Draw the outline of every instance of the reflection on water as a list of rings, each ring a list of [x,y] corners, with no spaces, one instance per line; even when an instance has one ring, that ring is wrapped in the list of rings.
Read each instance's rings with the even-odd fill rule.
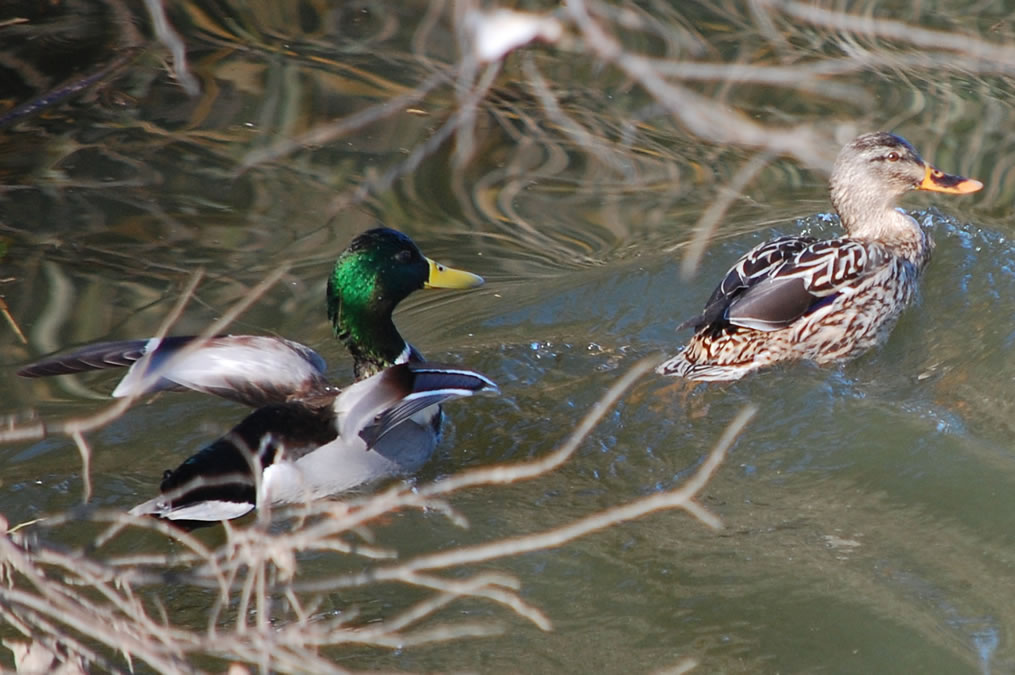
[[[324,279],[333,258],[356,232],[381,222],[408,231],[432,257],[485,275],[488,285],[472,294],[413,296],[395,316],[404,335],[432,359],[476,367],[500,384],[503,397],[450,406],[445,442],[418,481],[546,454],[619,374],[643,355],[673,352],[684,338],[674,327],[699,309],[716,280],[741,253],[769,237],[803,230],[818,237],[837,234],[822,176],[776,157],[732,204],[695,280],[680,280],[680,256],[700,215],[750,156],[740,149],[699,143],[612,72],[597,83],[547,49],[531,57],[561,88],[561,109],[602,134],[603,147],[586,148],[554,125],[510,63],[475,128],[480,150],[465,170],[452,170],[452,150],[444,147],[389,189],[353,202],[353,188],[390,168],[446,121],[452,95],[445,89],[342,139],[238,172],[249,153],[399,94],[425,78],[425,68],[411,52],[423,8],[303,5],[302,12],[256,1],[240,22],[225,3],[182,4],[173,17],[185,33],[204,92],[194,101],[183,96],[148,53],[94,90],[26,119],[0,135],[0,236],[10,249],[0,263],[1,291],[30,344],[0,338],[0,410],[15,417],[65,418],[95,411],[117,377],[109,373],[36,382],[15,379],[15,367],[42,353],[95,340],[151,335],[195,269],[208,273],[173,333],[198,333],[284,260],[292,270],[230,330],[285,335],[314,346],[340,375],[351,365],[323,317]],[[955,99],[902,77],[858,75],[847,83],[883,108],[872,115],[815,94],[778,110],[795,119],[838,112],[864,128],[898,128],[936,165],[984,180],[983,196],[952,200],[906,199],[939,244],[915,306],[906,312],[886,345],[843,367],[784,366],[737,383],[681,390],[663,378],[646,377],[561,470],[534,482],[465,492],[454,503],[472,524],[463,531],[436,514],[400,513],[375,531],[382,543],[396,544],[405,556],[550,527],[681,483],[737,412],[753,401],[762,409],[702,500],[727,524],[718,534],[680,513],[660,513],[553,550],[492,563],[521,577],[526,599],[545,610],[556,630],[547,634],[477,602],[454,605],[451,613],[507,621],[503,637],[386,651],[358,647],[329,655],[346,668],[506,671],[650,671],[692,655],[706,672],[1006,672],[1015,667],[1010,596],[1014,463],[1011,447],[1015,287],[1015,247],[1009,239],[1010,142],[983,143],[983,137],[1011,126],[1004,85],[976,82],[986,94],[952,109]],[[91,435],[94,500],[126,509],[154,490],[162,472],[232,425],[243,411],[226,402],[166,394]],[[0,511],[14,524],[76,505],[80,497],[80,462],[71,442],[57,438],[1,447]],[[368,621],[404,607],[404,588],[386,588],[373,594],[335,596],[321,613],[357,608]],[[757,38],[696,26],[703,18],[688,14],[686,31],[717,50]],[[195,625],[203,625],[206,596],[172,593],[162,600]],[[731,100],[772,116],[781,99],[757,86],[732,93]],[[21,99],[42,94],[76,73],[49,71],[10,95]],[[438,21],[431,29],[431,58],[452,43],[450,26]],[[310,578],[327,573],[335,560],[308,558],[302,571]],[[28,36],[0,49],[7,57],[30,55]],[[82,51],[83,73],[106,62]]]

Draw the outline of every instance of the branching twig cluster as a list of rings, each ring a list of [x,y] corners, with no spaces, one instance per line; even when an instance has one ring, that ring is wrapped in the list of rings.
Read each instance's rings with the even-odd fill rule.
[[[165,673],[192,669],[195,658],[202,656],[253,665],[266,670],[296,672],[330,671],[334,666],[320,650],[351,643],[396,648],[430,642],[493,635],[503,630],[499,623],[442,623],[438,615],[442,608],[467,597],[497,604],[546,631],[552,628],[551,618],[519,594],[521,581],[504,573],[476,567],[510,556],[557,547],[593,532],[661,510],[680,508],[710,527],[721,527],[719,519],[695,501],[754,411],[747,408],[736,418],[696,472],[684,485],[597,513],[559,527],[400,560],[398,552],[352,541],[380,516],[402,509],[426,509],[444,514],[459,525],[467,522],[449,500],[461,490],[536,478],[564,463],[610,408],[637,379],[654,366],[654,358],[638,363],[602,396],[563,445],[545,457],[525,463],[473,470],[414,490],[401,485],[370,497],[348,502],[312,502],[283,513],[294,526],[278,531],[265,511],[251,527],[226,527],[226,543],[212,550],[195,537],[162,522],[104,510],[58,516],[0,537],[0,614],[17,629],[63,661],[93,664],[106,669],[120,669],[112,653],[120,653],[126,665],[139,660]],[[323,598],[334,591],[394,583],[422,590],[425,598],[378,623],[358,624],[354,608],[334,616],[318,611]],[[209,592],[210,604],[206,628],[192,629],[179,625],[151,592],[171,580],[175,587],[189,586]],[[360,557],[369,565],[362,572],[309,580],[300,576],[301,556],[310,553]],[[152,530],[175,542],[174,553],[103,555],[108,545],[138,529]],[[83,518],[92,523],[108,523],[88,551],[64,549],[46,542],[46,533],[79,524]]]

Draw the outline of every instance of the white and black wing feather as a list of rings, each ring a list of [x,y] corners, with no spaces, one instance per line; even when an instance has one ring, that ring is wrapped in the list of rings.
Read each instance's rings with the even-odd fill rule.
[[[340,435],[344,438],[360,437],[368,447],[374,446],[384,435],[419,412],[453,399],[482,394],[496,394],[500,391],[493,382],[478,372],[453,366],[430,363],[406,363],[391,367],[344,390],[334,404],[339,417]]]
[[[122,341],[93,344],[72,352],[39,361],[20,370],[19,375],[29,377],[65,374],[130,365],[130,369],[112,393],[115,398],[166,390],[192,390],[216,395],[254,407],[277,403],[309,395],[327,388],[325,361],[311,348],[296,342],[269,336],[218,336],[204,340],[191,336],[176,336],[158,339]]]

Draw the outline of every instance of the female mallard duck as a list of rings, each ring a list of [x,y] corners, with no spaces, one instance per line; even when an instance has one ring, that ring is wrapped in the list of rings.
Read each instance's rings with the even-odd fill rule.
[[[130,365],[130,369],[113,393],[115,397],[134,396],[161,390],[193,390],[217,395],[257,408],[229,433],[163,475],[159,496],[136,507],[130,512],[173,520],[192,526],[239,517],[263,503],[286,504],[336,494],[372,480],[415,472],[431,457],[439,438],[442,402],[459,397],[499,392],[495,384],[475,371],[429,363],[399,335],[391,317],[396,304],[419,288],[473,288],[483,283],[482,277],[443,266],[423,256],[411,239],[397,231],[381,227],[358,235],[339,257],[327,285],[327,307],[335,332],[353,355],[356,382],[342,391],[326,381],[324,360],[309,347],[284,339],[264,336],[174,337],[97,344],[24,367],[18,375],[32,377]]]
[[[971,193],[983,188],[979,181],[943,173],[925,161],[905,139],[887,132],[863,134],[844,147],[838,156],[830,178],[831,201],[848,236],[829,240],[788,236],[759,245],[738,260],[709,298],[701,315],[683,324],[693,326],[695,334],[681,352],[659,366],[658,373],[705,381],[736,380],[753,371],[778,362],[805,359],[824,364],[853,357],[884,340],[915,293],[918,277],[929,260],[934,242],[912,217],[894,207],[899,196],[913,189],[959,194]]]

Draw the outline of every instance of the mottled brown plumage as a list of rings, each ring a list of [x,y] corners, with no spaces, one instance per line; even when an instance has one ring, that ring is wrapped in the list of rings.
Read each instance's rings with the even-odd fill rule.
[[[897,198],[912,189],[962,194],[982,189],[980,181],[945,174],[924,161],[906,140],[886,132],[863,134],[841,150],[830,178],[831,199],[848,236],[824,241],[806,237],[783,237],[757,246],[736,262],[710,297],[701,315],[688,322],[696,332],[684,349],[657,369],[659,373],[706,381],[735,380],[755,370],[782,361],[806,359],[825,364],[854,357],[885,339],[916,290],[918,280],[934,248],[930,237],[911,216],[895,208]]]

